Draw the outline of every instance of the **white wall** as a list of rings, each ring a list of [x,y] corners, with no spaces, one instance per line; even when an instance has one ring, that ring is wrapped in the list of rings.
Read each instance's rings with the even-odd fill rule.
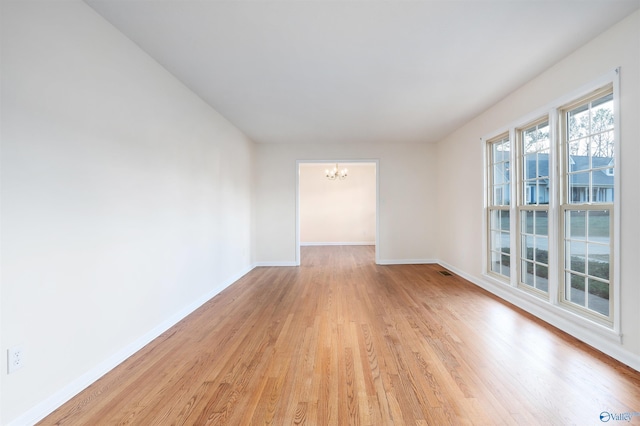
[[[375,244],[376,216],[376,163],[355,163],[339,164],[340,169],[348,167],[348,177],[343,180],[329,180],[325,175],[325,170],[333,168],[336,164],[308,163],[301,163],[299,173],[299,197],[300,243],[305,244],[341,243],[346,244]]]
[[[53,409],[68,390],[92,379],[95,372],[110,365],[250,269],[252,258],[258,263],[295,263],[296,160],[379,159],[379,258],[386,263],[440,259],[474,281],[482,284],[482,150],[479,138],[615,68],[622,65],[621,90],[622,252],[622,356],[640,356],[640,289],[635,268],[640,261],[640,196],[637,183],[640,179],[640,33],[640,13],[634,14],[435,146],[394,144],[366,145],[255,145],[80,1],[66,2],[2,2],[2,167],[0,316],[2,365],[6,365],[6,348],[19,344],[25,349],[26,367],[10,376],[0,371],[2,423],[11,421],[48,401]]]
[[[82,2],[2,2],[2,170],[1,345],[2,422],[27,423],[35,405],[57,404],[65,392],[95,378],[96,371],[106,369],[251,268],[251,215],[253,143]],[[18,345],[23,347],[27,366],[11,375],[6,375],[6,348]]]
[[[511,297],[501,289],[493,291],[502,292],[515,303],[527,304],[550,321],[606,352],[638,368],[640,364],[640,289],[637,266],[640,262],[640,198],[638,182],[640,182],[640,98],[640,12],[636,12],[571,55],[490,109],[461,128],[438,144],[438,173],[440,185],[438,193],[440,222],[456,225],[439,228],[438,258],[457,271],[487,288],[492,286],[482,277],[483,227],[483,159],[481,138],[508,125],[553,101],[574,91],[621,66],[620,124],[622,157],[616,160],[621,174],[621,239],[620,243],[621,319],[623,344],[602,338],[577,322],[560,317],[524,298]]]
[[[256,261],[260,264],[294,264],[296,260],[296,160],[359,159],[379,160],[379,231],[377,252],[381,263],[431,261],[436,255],[436,181],[436,147],[428,144],[394,144],[371,145],[347,144],[340,145],[290,144],[267,145],[259,143],[256,147]]]

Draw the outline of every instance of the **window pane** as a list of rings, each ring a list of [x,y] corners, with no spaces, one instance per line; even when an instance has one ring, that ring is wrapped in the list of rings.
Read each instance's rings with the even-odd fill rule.
[[[491,210],[490,213],[490,229],[494,230],[499,228],[500,216],[500,211],[498,210]]]
[[[510,257],[508,254],[496,252],[492,252],[491,271],[505,276],[507,277],[510,276]]]
[[[498,252],[492,251],[491,254],[491,270],[492,272],[501,273],[501,259],[502,255]]]
[[[534,259],[534,236],[530,236],[526,235],[528,236],[524,236],[523,241],[524,246],[523,247],[523,258],[526,259],[533,261]]]
[[[499,251],[502,246],[502,241],[501,243],[502,237],[502,233],[498,231],[492,231],[491,234],[491,250],[498,251]]]
[[[503,205],[510,205],[510,184],[505,184],[504,186],[503,184],[503,189],[502,193],[503,197]]]
[[[542,150],[550,148],[549,127],[549,123],[545,122],[538,125],[538,151],[542,151]]]
[[[567,245],[568,248],[565,262],[570,270],[583,273],[585,272],[586,243],[577,241],[570,241]]]
[[[548,267],[541,265],[535,265],[536,275],[535,282],[536,288],[543,291],[548,292]]]
[[[610,213],[607,209],[603,211],[588,211],[588,237],[589,241],[594,241],[602,243],[609,244],[610,217]]]
[[[537,154],[529,154],[524,157],[523,166],[524,164],[524,171],[523,175],[524,179],[534,179],[538,177],[537,170]]]
[[[541,235],[548,235],[548,211],[535,211],[535,233]]]
[[[510,256],[506,254],[503,253],[501,258],[502,264],[502,275],[509,277],[510,275]]]
[[[614,128],[613,94],[610,94],[592,102],[591,121],[591,132],[592,134],[609,130]]]
[[[567,274],[567,292],[566,296],[568,300],[572,302],[580,305],[585,307],[585,278],[582,276],[571,274]]]
[[[502,197],[503,191],[503,187],[501,186],[494,186],[493,193],[493,205],[503,205],[503,195]]]
[[[541,180],[538,182],[537,191],[537,204],[543,205],[549,203],[549,193],[548,180]]]
[[[523,181],[523,204],[527,205],[535,203],[536,185],[536,181]]]
[[[585,203],[589,202],[590,172],[584,173],[577,173],[569,175],[569,203]]]
[[[614,156],[614,132],[611,130],[596,135],[591,138],[591,146],[590,148],[593,159],[592,167],[596,168],[606,166]]]
[[[536,140],[537,142],[537,129],[534,127],[523,132],[523,147],[525,153],[531,153],[537,151]]]
[[[609,280],[609,254],[607,253],[598,253],[598,248],[605,252],[604,248],[608,252],[608,246],[605,247],[593,245],[590,245],[588,261],[588,274],[591,276],[604,279],[605,280]]]
[[[548,241],[547,237],[535,236],[535,251],[534,260],[537,262],[548,264]]]
[[[523,153],[529,153],[538,152],[549,148],[550,144],[549,135],[549,129],[548,122],[545,122],[527,129],[522,132]]]
[[[525,284],[533,287],[534,285],[534,274],[533,276],[534,268],[534,264],[526,261],[522,261],[522,274],[521,281]]]
[[[537,163],[537,177],[549,177],[549,150],[545,149],[540,153],[538,153],[536,157]]]
[[[506,176],[506,164],[504,163],[499,163],[494,165],[493,176],[493,184],[497,185],[505,183],[507,181]]]
[[[588,279],[588,308],[604,315],[609,315],[609,284],[604,282],[592,279]]]
[[[587,135],[589,131],[590,122],[589,121],[589,112],[588,105],[583,105],[573,110],[568,112],[567,116],[568,126],[568,139],[571,141],[576,139]]]
[[[525,233],[529,234],[533,234],[534,232],[534,211],[524,211],[522,212],[523,218],[523,228]]]
[[[500,244],[499,249],[504,253],[510,253],[510,240],[509,233],[507,232],[501,232],[500,238]]]
[[[523,182],[523,204],[528,205],[541,205],[548,204],[549,198],[548,179],[541,179],[539,180],[532,180]]]
[[[500,229],[501,229],[508,232],[510,229],[510,212],[503,209],[500,213]]]
[[[567,213],[569,221],[569,225],[567,227],[569,234],[568,236],[573,239],[579,238],[580,239],[586,239],[586,211],[568,211]]]
[[[491,210],[491,229],[498,230],[509,231],[509,212],[502,210]]]
[[[510,143],[507,139],[496,142],[491,142],[491,162],[493,163],[508,162],[510,158]]]
[[[569,151],[569,172],[577,171],[586,170],[590,168],[589,159],[589,149],[590,147],[588,138],[584,138],[571,142],[568,147]]]
[[[503,152],[502,145],[499,143],[495,143],[493,144],[492,145],[492,162],[495,163],[502,162],[503,160]]]

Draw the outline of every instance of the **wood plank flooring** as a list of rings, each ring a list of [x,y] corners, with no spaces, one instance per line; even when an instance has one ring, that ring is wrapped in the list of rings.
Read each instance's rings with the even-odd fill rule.
[[[640,374],[456,276],[441,276],[438,265],[375,266],[373,246],[303,247],[301,267],[258,267],[42,421],[41,424],[87,425],[118,424],[152,425],[261,424],[358,425],[535,424],[576,425],[602,424],[598,415],[604,411],[619,413],[640,411]]]

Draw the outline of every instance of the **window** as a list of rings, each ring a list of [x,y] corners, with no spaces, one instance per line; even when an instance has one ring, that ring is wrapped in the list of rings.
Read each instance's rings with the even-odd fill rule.
[[[489,142],[488,147],[489,169],[489,185],[490,189],[489,200],[489,244],[490,260],[489,271],[504,277],[510,277],[510,205],[511,196],[510,165],[511,147],[508,134]]]
[[[614,77],[602,78],[605,85],[583,97],[576,97],[569,103],[559,103],[550,107],[535,118],[486,141],[487,211],[487,274],[502,282],[536,297],[556,309],[568,310],[592,321],[617,329],[620,317],[613,307],[618,292],[614,276],[614,235],[619,235],[615,217],[616,180],[619,176],[616,160],[616,127]]]
[[[549,126],[549,121],[546,117],[517,131],[520,168],[521,193],[518,204],[519,254],[519,278],[518,285],[524,288],[544,293],[548,293],[549,259],[548,215],[549,193],[550,180],[549,164],[551,145]]]
[[[614,113],[612,87],[607,87],[602,91],[561,109],[563,128],[563,152],[566,159],[563,176],[565,182],[561,205],[563,233],[562,250],[564,257],[562,272],[561,301],[576,309],[605,322],[609,322],[612,305],[611,291],[612,273],[611,262],[613,250],[612,244],[615,161],[614,148]]]

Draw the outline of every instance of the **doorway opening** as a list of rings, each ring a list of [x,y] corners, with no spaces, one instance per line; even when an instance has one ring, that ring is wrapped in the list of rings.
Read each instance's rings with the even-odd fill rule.
[[[309,161],[297,160],[296,193],[296,265],[301,265],[301,246],[334,246],[363,245],[374,246],[375,262],[379,261],[379,197],[378,160],[337,160]],[[343,178],[329,179],[326,175],[327,170],[331,171],[337,164],[340,170],[347,168],[347,175]]]

